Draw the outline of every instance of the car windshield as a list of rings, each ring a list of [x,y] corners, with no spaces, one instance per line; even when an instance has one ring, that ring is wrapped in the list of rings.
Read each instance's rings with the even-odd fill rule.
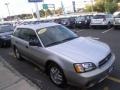
[[[11,26],[0,26],[0,33],[10,32],[14,30],[13,29]]]
[[[101,19],[105,18],[105,15],[96,15],[92,18],[95,19]]]
[[[67,41],[77,38],[77,35],[65,27],[60,25],[55,25],[57,26],[48,27],[41,29],[37,30],[37,33],[44,45],[46,47],[54,45],[65,42],[66,41]]]

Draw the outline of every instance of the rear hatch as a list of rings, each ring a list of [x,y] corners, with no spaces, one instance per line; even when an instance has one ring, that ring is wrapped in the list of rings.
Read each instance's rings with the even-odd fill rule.
[[[86,19],[85,16],[80,16],[76,18],[76,23],[80,23],[85,22]]]
[[[95,15],[92,20],[91,23],[94,24],[102,24],[106,19],[105,15]]]

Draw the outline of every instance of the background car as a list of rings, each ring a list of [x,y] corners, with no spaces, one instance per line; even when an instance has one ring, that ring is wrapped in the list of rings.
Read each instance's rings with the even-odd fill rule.
[[[75,28],[75,17],[68,17],[70,18],[65,18],[61,19],[60,24],[70,28]]]
[[[10,25],[0,25],[0,47],[9,46],[10,46],[11,42],[11,36],[13,32],[13,27]]]
[[[113,22],[114,29],[120,29],[120,12],[116,12],[112,15],[114,15],[114,24]]]
[[[104,27],[111,28],[111,27],[113,24],[113,15],[111,14],[97,13],[99,14],[94,15],[92,21],[91,19],[90,27],[93,28],[100,27]]]
[[[75,22],[75,26],[79,28],[89,28],[90,23],[93,16],[94,15],[85,15],[77,17]]]

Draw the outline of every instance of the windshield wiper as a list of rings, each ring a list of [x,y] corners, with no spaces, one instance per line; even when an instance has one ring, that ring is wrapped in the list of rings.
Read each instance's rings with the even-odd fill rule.
[[[48,46],[56,45],[62,42],[60,41],[56,41],[58,42],[54,42],[45,46],[49,47]]]
[[[45,46],[49,47],[48,46],[56,45],[60,43],[62,43],[66,41],[71,40],[79,37],[70,37],[72,38],[68,38],[61,41],[54,42]]]
[[[62,42],[63,42],[75,39],[75,38],[79,38],[77,37],[69,37],[71,38],[67,38],[61,41]]]

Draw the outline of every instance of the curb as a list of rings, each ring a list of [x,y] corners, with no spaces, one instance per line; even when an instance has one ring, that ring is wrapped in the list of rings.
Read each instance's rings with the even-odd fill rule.
[[[8,68],[9,70],[17,76],[21,78],[20,79],[26,80],[25,81],[29,84],[31,84],[29,85],[33,87],[37,90],[41,90],[38,86],[25,77],[22,75],[16,70],[6,61],[0,56],[0,62],[2,62],[4,67]]]

